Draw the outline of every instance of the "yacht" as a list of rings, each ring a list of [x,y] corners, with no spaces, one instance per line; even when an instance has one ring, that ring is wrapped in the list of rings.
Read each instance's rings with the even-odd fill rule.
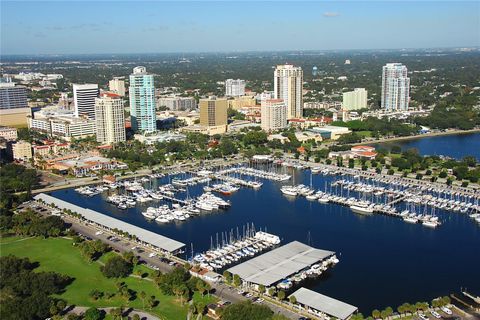
[[[354,204],[350,206],[350,208],[353,212],[365,215],[369,215],[373,214],[373,207],[369,206],[369,204],[365,202],[359,202],[356,204]]]
[[[290,186],[284,186],[281,188],[281,192],[285,195],[290,196],[297,196],[298,193],[297,192],[295,188]]]

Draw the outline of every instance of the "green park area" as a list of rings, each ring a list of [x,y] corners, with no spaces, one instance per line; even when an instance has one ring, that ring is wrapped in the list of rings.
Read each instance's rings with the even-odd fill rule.
[[[11,254],[20,257],[29,258],[31,262],[39,262],[39,267],[35,269],[36,272],[47,271],[52,271],[69,277],[73,280],[58,297],[64,300],[70,305],[90,307],[120,307],[140,309],[164,319],[185,319],[188,311],[188,306],[174,296],[163,294],[151,277],[154,271],[142,265],[135,266],[133,274],[124,278],[107,278],[101,271],[101,266],[116,253],[112,252],[106,253],[96,261],[87,261],[78,248],[73,245],[72,238],[48,238],[32,237],[28,238],[16,237],[0,238],[0,255],[3,257]],[[127,298],[123,295],[117,293],[122,281],[134,294]],[[196,291],[193,296],[194,301],[203,300],[205,305],[215,299],[209,295],[202,296]],[[150,307],[145,297],[155,296],[157,303],[154,307]],[[94,289],[102,293],[101,297],[94,298],[91,293]]]

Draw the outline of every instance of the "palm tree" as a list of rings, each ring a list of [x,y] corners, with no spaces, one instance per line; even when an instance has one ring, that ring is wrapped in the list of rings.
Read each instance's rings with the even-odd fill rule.
[[[374,319],[378,319],[381,315],[381,312],[377,309],[376,309],[372,311],[372,316]]]
[[[145,308],[145,303],[146,293],[143,291],[141,291],[139,295],[142,301],[142,304],[144,310]]]

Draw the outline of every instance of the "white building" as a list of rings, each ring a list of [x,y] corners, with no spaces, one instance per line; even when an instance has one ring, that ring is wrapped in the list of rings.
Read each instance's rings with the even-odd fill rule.
[[[363,88],[355,88],[354,91],[351,91],[343,93],[343,108],[347,110],[355,110],[367,108],[367,92],[368,91]]]
[[[261,105],[263,103],[267,100],[274,99],[275,97],[275,92],[273,91],[265,91],[261,93],[260,93],[255,96],[255,98],[257,101],[257,103]]]
[[[95,120],[84,117],[76,117],[74,113],[68,110],[61,109],[55,110],[50,110],[41,110],[36,112],[31,116],[27,116],[28,123],[28,127],[30,130],[39,131],[47,134],[47,135],[69,141],[73,138],[84,138],[90,136],[95,135],[96,131],[95,126]]]
[[[17,138],[17,129],[12,127],[6,127],[0,126],[0,137],[3,138],[8,141],[15,141]]]
[[[125,89],[125,82],[123,77],[114,77],[113,79],[109,81],[109,89],[110,91],[115,93],[122,97],[124,97],[126,92]]]
[[[78,117],[84,115],[93,120],[95,116],[95,98],[97,98],[99,93],[98,84],[73,84],[74,111],[75,116]]]
[[[12,151],[13,159],[15,160],[26,161],[32,158],[33,154],[32,153],[32,146],[29,142],[25,141],[18,141],[12,145]]]
[[[264,102],[261,107],[261,128],[266,131],[273,131],[285,128],[287,127],[287,106],[283,99],[271,99]]]
[[[124,109],[124,103],[120,96],[120,95],[109,93],[103,93],[100,98],[96,98],[95,107],[96,135],[97,142],[108,144],[112,144],[124,141],[126,141]]]
[[[168,110],[177,111],[191,110],[196,108],[196,102],[194,98],[192,97],[169,96],[168,96],[163,96],[158,98],[157,103],[158,106],[165,106]]]
[[[408,76],[407,67],[399,63],[389,63],[383,67],[382,78],[382,84],[381,107],[385,112],[404,111],[408,109],[409,99],[410,78]]]
[[[241,96],[245,95],[245,80],[237,79],[227,79],[225,82],[225,95],[228,96],[233,96],[233,97],[237,96]]]
[[[295,118],[299,118],[303,116],[303,73],[302,68],[287,64],[285,65],[279,65],[275,68],[274,75],[274,89],[275,99],[283,99],[287,106],[287,119]]]

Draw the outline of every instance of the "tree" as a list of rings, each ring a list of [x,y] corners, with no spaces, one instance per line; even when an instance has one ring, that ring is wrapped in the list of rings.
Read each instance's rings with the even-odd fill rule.
[[[145,299],[147,295],[146,294],[144,291],[141,291],[139,295],[139,296],[142,301],[142,308],[145,309]]]
[[[133,267],[130,263],[121,257],[119,256],[114,256],[109,259],[102,268],[102,272],[106,277],[111,278],[120,278],[128,276],[132,271]]]
[[[225,279],[226,282],[229,283],[232,281],[232,275],[229,271],[225,270],[223,273],[223,275]]]
[[[277,293],[277,296],[279,300],[284,300],[286,295],[285,291],[281,290]]]
[[[262,294],[265,293],[265,289],[266,290],[264,285],[260,284],[258,287],[259,294],[260,293]]]
[[[272,287],[267,290],[269,291],[267,291],[269,296],[273,296],[275,292],[275,289]]]
[[[228,306],[223,310],[222,320],[260,320],[269,319],[272,317],[273,313],[267,306],[258,304],[254,304],[250,301],[245,301],[243,302],[235,303]]]
[[[293,295],[292,294],[289,298],[290,303],[295,304],[296,304],[297,300],[295,296]]]
[[[87,320],[100,320],[104,318],[104,313],[100,310],[95,307],[90,307],[92,308],[87,309],[84,315],[84,319]]]
[[[375,320],[376,319],[380,318],[381,314],[382,313],[378,310],[376,309],[372,311],[372,316]]]
[[[233,276],[233,285],[236,287],[240,286],[241,282],[240,276],[236,274],[234,275]]]

